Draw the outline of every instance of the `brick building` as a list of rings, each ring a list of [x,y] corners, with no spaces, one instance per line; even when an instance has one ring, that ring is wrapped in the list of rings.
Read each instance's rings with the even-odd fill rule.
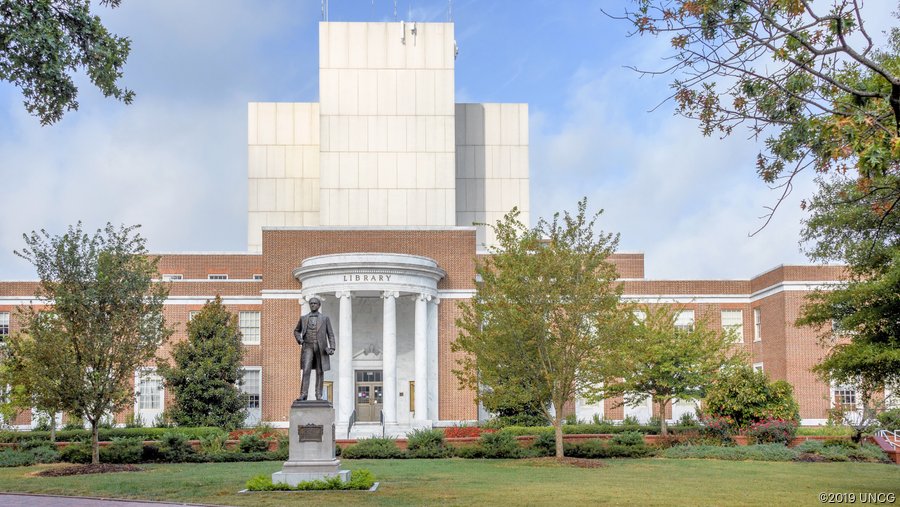
[[[490,230],[472,223],[492,223],[516,205],[529,221],[528,109],[526,104],[457,104],[454,100],[455,43],[452,23],[321,23],[320,28],[320,102],[248,104],[248,247],[245,253],[161,253],[160,272],[171,293],[165,308],[168,323],[176,329],[172,341],[186,339],[185,324],[204,303],[219,294],[228,308],[238,314],[244,338],[248,425],[259,421],[286,428],[290,404],[300,390],[299,349],[291,333],[305,302],[317,295],[333,324],[339,345],[325,376],[327,397],[335,404],[339,437],[347,434],[351,418],[359,422],[350,431],[353,436],[366,435],[383,416],[388,433],[479,419],[473,392],[461,390],[451,371],[457,358],[449,346],[456,336],[457,302],[473,295],[475,258],[494,242]],[[805,424],[823,423],[835,393],[808,370],[823,356],[814,331],[793,326],[807,292],[840,281],[843,272],[837,267],[781,266],[747,280],[645,280],[643,254],[619,253],[614,257],[628,300],[681,305],[680,325],[705,317],[715,326],[734,328],[754,367],[794,385]],[[135,411],[147,424],[158,416],[169,400],[152,368],[135,373]],[[15,306],[33,304],[36,282],[0,282],[0,335],[16,331]],[[615,420],[629,415],[646,420],[653,414],[649,403],[614,408],[611,400],[593,405],[576,400],[574,410],[582,420],[597,415]],[[677,402],[668,417],[675,418],[695,407]],[[15,423],[30,425],[29,413]]]

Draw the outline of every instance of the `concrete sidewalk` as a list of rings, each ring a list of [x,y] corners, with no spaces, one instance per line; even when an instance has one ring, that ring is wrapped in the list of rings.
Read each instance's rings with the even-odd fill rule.
[[[74,497],[43,495],[0,493],[0,507],[141,507],[180,506],[189,506],[210,507],[204,504],[175,503],[120,499],[107,499],[87,497]]]

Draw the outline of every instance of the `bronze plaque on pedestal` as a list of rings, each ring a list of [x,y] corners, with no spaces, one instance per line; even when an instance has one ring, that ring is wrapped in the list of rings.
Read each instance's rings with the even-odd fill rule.
[[[308,424],[306,425],[298,426],[298,432],[299,442],[321,442],[323,438],[323,432],[324,428],[322,425]]]

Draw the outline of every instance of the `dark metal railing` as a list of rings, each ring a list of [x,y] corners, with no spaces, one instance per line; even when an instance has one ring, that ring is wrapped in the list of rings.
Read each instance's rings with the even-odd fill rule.
[[[353,410],[350,416],[349,420],[347,436],[348,440],[350,438],[350,434],[352,427],[356,422],[357,415],[356,414],[356,410]]]

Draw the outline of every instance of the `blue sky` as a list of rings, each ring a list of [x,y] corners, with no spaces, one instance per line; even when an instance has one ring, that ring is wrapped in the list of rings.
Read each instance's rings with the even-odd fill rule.
[[[118,10],[94,7],[112,31],[130,37],[133,44],[123,83],[138,94],[130,107],[105,99],[81,78],[80,107],[54,126],[43,127],[23,110],[19,90],[0,82],[0,181],[4,181],[3,211],[0,215],[0,279],[34,279],[33,267],[11,253],[23,247],[21,233],[43,228],[54,234],[80,219],[92,230],[110,222],[141,225],[152,251],[243,251],[246,247],[246,103],[250,101],[318,101],[317,26],[321,19],[320,0],[249,1],[227,0],[126,0]],[[620,250],[645,252],[648,279],[747,278],[779,264],[806,262],[799,250],[800,199],[813,193],[810,178],[804,178],[768,227],[752,238],[747,235],[761,225],[759,218],[778,196],[755,177],[756,142],[740,131],[730,139],[702,138],[696,124],[674,115],[670,102],[648,112],[668,95],[670,77],[644,78],[624,66],[659,68],[668,50],[666,39],[627,37],[629,25],[606,17],[599,8],[621,13],[625,1],[527,1],[455,0],[451,7],[460,53],[456,63],[456,102],[527,102],[530,106],[530,151],[532,220],[573,206],[585,194],[593,208],[605,208],[602,229],[621,233]],[[331,0],[328,13],[332,21],[393,21],[393,0]],[[443,22],[448,20],[448,0],[397,0],[398,20]],[[897,4],[892,0],[866,3],[877,33],[893,20],[885,15]]]

